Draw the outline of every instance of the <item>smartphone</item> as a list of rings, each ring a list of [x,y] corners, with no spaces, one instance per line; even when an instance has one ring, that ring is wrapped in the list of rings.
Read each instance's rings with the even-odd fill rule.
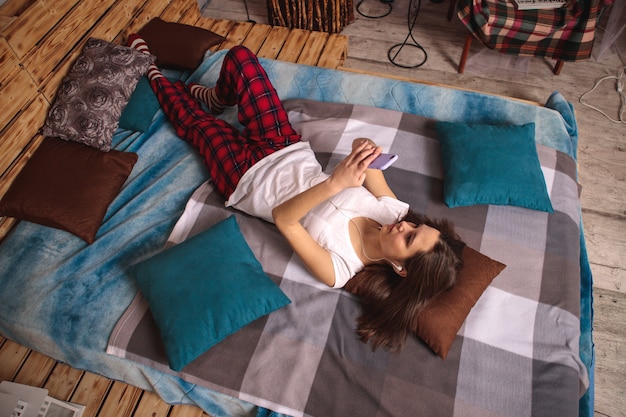
[[[370,169],[377,169],[384,170],[390,166],[398,159],[398,155],[394,154],[381,153],[368,167]]]

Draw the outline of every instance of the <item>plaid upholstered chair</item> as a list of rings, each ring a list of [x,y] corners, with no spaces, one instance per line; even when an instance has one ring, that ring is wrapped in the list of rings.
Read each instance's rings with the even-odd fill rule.
[[[463,74],[471,43],[474,37],[490,48],[504,53],[527,56],[540,56],[556,60],[553,72],[558,76],[565,61],[578,61],[588,59],[591,53],[599,10],[603,6],[611,4],[614,0],[568,0],[565,6],[553,9],[518,10],[512,0],[451,0],[448,17],[450,21],[455,10],[468,31],[459,65],[458,72]]]

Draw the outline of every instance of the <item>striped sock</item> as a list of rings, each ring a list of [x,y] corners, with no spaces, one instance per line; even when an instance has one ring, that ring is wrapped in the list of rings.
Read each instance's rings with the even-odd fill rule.
[[[154,63],[149,66],[146,74],[147,78],[151,81],[155,79],[165,77]]]
[[[222,113],[224,109],[225,105],[221,103],[215,92],[215,88],[209,88],[195,83],[191,83],[189,89],[191,94],[196,98],[204,102],[212,113],[217,115]]]
[[[150,54],[149,48],[147,44],[143,38],[142,38],[137,34],[133,34],[129,35],[127,43],[129,47],[130,47],[146,54]]]
[[[136,34],[130,34],[128,40],[128,46],[146,54],[150,54],[149,48],[147,44],[143,38]],[[163,77],[163,75],[154,63],[149,66],[146,74],[149,80],[152,80],[158,78]]]

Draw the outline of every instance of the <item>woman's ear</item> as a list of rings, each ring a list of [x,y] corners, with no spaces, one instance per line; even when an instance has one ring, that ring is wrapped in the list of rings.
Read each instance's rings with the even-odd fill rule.
[[[403,278],[407,276],[407,272],[405,268],[402,266],[395,263],[396,262],[391,262],[392,268],[393,268],[395,273]]]

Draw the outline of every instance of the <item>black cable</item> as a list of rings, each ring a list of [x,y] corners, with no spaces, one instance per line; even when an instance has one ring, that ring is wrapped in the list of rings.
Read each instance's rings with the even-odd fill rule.
[[[392,11],[392,4],[394,0],[379,0],[379,2],[387,5],[389,10],[385,13],[381,15],[374,16],[370,15],[367,15],[361,12],[360,7],[364,0],[360,0],[356,7],[357,12],[364,17],[369,18],[376,19],[385,17],[389,15]]]
[[[427,60],[427,54],[424,48],[417,42],[412,33],[414,27],[418,16],[421,4],[421,0],[410,0],[408,14],[408,34],[404,41],[389,48],[388,53],[388,58],[390,62],[399,67],[406,68],[416,68],[422,66]],[[404,46],[408,46],[416,49],[423,54],[423,60],[414,65],[406,65],[395,62],[398,55]],[[413,43],[409,43],[409,38],[411,39]],[[392,54],[395,49],[395,53],[392,58]]]
[[[244,4],[247,17],[247,22],[252,23],[256,23],[256,21],[251,19],[249,13],[248,9],[247,0],[244,0]]]

